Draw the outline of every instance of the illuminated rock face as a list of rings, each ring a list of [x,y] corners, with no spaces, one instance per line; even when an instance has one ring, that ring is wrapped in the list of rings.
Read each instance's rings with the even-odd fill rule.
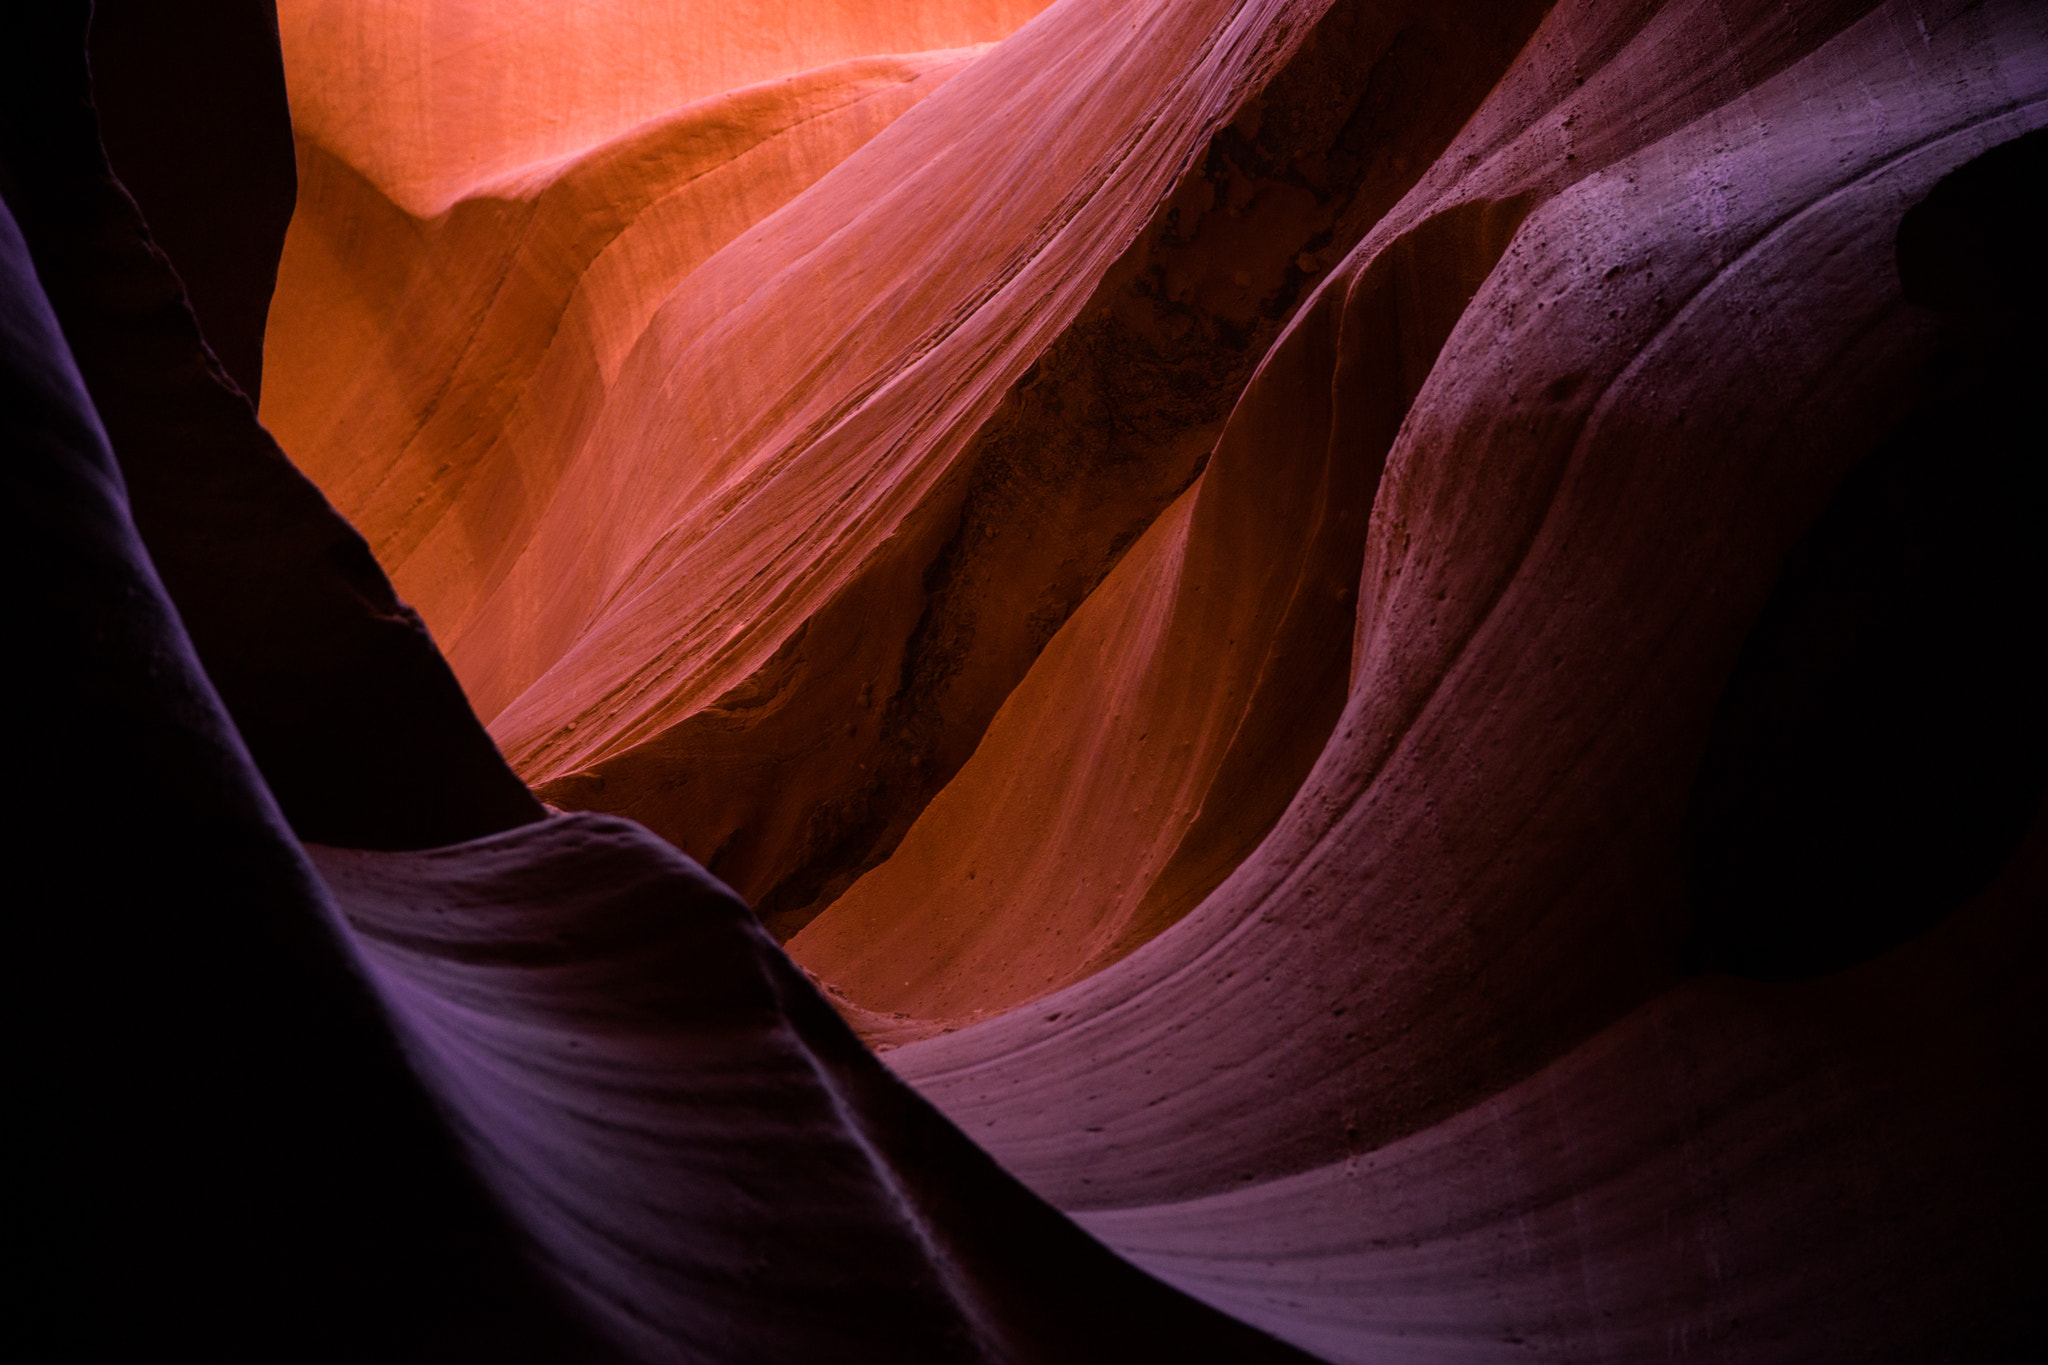
[[[322,1310],[321,1238],[391,1250],[358,1329],[383,1358],[1090,1359],[2022,1360],[2040,1352],[2040,1175],[2048,676],[2024,642],[2048,587],[2038,424],[2048,19],[2037,5],[1096,3],[1046,7],[282,6],[300,184],[264,347],[264,422],[363,535],[332,514],[223,385],[89,136],[32,137],[10,112],[11,317],[9,365],[62,421],[22,437],[55,470],[121,469],[37,521],[91,591],[36,620],[62,676],[111,696],[138,738],[90,750],[109,792],[185,793],[184,824],[123,834],[161,860],[231,829],[229,922],[296,924],[317,952],[227,930],[209,956],[152,930],[193,979],[265,982],[327,1022],[300,1025],[374,1102],[293,1091],[265,1118],[234,1081],[278,1062],[228,1048],[178,1129],[206,1190],[238,1192],[214,1253],[232,1267],[306,1175],[272,1153],[308,1125],[375,1198],[317,1200],[289,1238],[273,1334]],[[361,542],[420,612],[513,770],[568,814],[539,819]],[[420,1247],[485,1247],[467,1281],[422,1280]],[[409,1093],[393,1035],[477,1179],[473,1189]],[[224,989],[221,1036],[288,1009]],[[232,1313],[193,1288],[177,1321],[214,1329]],[[58,61],[17,102],[71,100]],[[110,906],[139,892],[108,871],[91,893]],[[102,98],[117,173],[123,104]]]
[[[709,97],[859,58],[963,48],[1001,40],[1045,6],[1041,0],[744,0],[713,8],[683,0],[600,0],[570,7],[535,1],[428,3],[423,0],[281,0],[276,9],[296,134],[357,171],[389,201],[418,218],[435,217],[494,182],[529,175],[533,167],[572,157]]]

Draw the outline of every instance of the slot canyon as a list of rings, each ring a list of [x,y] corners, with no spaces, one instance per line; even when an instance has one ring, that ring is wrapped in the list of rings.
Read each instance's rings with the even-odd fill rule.
[[[838,1362],[1953,1363],[2048,1361],[2048,4],[1994,0],[39,0],[0,19],[0,334],[17,662],[15,1359],[502,1365]]]

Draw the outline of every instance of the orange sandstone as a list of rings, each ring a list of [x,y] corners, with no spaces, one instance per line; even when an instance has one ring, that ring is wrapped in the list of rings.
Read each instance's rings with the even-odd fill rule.
[[[2039,1047],[2041,823],[1950,921],[1823,981],[1767,986],[1695,973],[1687,801],[1729,680],[1785,566],[1859,460],[1924,418],[1945,383],[1997,397],[1969,301],[1942,309],[1901,286],[1904,217],[1962,172],[2048,124],[2048,20],[2025,3],[1591,3],[1461,7],[1276,0],[1063,0],[978,57],[950,49],[1001,35],[971,26],[893,47],[779,47],[758,66],[715,19],[701,66],[596,90],[621,10],[474,15],[475,58],[411,10],[407,66],[351,57],[300,117],[308,188],[281,282],[265,408],[417,598],[507,757],[550,801],[639,819],[740,890],[903,1076],[1036,1191],[1159,1275],[1333,1361],[1426,1347],[1477,1360],[1519,1341],[1574,1359],[1645,1359],[1677,1339],[1795,1359],[1946,1344],[1964,1301],[2000,1313],[2004,1252],[2044,1197],[2019,1153]],[[566,52],[549,123],[495,85],[551,45]],[[347,110],[384,75],[447,69],[463,81],[415,80],[374,137]],[[403,25],[391,9],[341,45],[367,54]],[[1864,1237],[1872,1188],[1907,1231]]]

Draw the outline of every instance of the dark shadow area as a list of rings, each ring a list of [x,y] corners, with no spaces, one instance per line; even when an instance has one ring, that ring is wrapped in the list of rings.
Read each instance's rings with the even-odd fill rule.
[[[1940,315],[1944,333],[1915,410],[1849,476],[1788,563],[1745,647],[1717,713],[1688,818],[1695,932],[1691,966],[1765,979],[1798,979],[1837,970],[1878,955],[1931,926],[1982,889],[2009,858],[2048,786],[2048,659],[2041,636],[2048,607],[2048,460],[2043,229],[2048,210],[2048,134],[2034,133],[2000,147],[1950,174],[1901,223],[1896,256],[1906,298]]]
[[[94,20],[99,80],[89,75],[85,39],[92,6],[76,3],[43,7],[9,33],[9,83],[0,102],[0,185],[120,468],[128,509],[210,679],[294,832],[308,841],[360,848],[422,848],[457,842],[541,818],[542,810],[497,752],[416,613],[398,598],[364,542],[260,427],[250,402],[222,370],[219,356],[261,350],[261,317],[218,355],[200,328],[215,297],[268,298],[283,236],[264,225],[289,203],[277,166],[258,152],[291,137],[282,100],[222,99],[223,118],[270,118],[270,132],[210,141],[203,122],[167,115],[138,157],[179,234],[243,243],[229,259],[202,250],[195,276],[215,293],[189,294],[180,268],[106,158],[96,103],[116,111],[110,127],[136,129],[159,104],[176,106],[197,74],[176,69],[181,44],[152,45],[118,23],[123,5]],[[190,18],[184,45],[208,48],[215,63],[243,53],[255,67],[257,93],[280,67],[274,18],[259,6],[228,6]],[[203,85],[236,83],[219,71]]]
[[[170,266],[102,157],[85,74],[86,3],[26,6],[0,41],[0,476],[17,726],[7,901],[15,1088],[7,1217],[16,1268],[5,1359],[32,1363],[186,1357],[210,1362],[457,1365],[615,1360],[527,1259],[524,1240],[477,1182],[410,1066],[286,820],[389,834],[374,729],[350,730],[333,697],[374,709],[430,765],[476,758],[451,785],[421,770],[428,817],[480,827],[522,798],[431,648],[349,530],[267,441],[242,395],[221,380]],[[255,12],[222,6],[227,31]]]
[[[273,0],[94,0],[88,47],[101,136],[114,170],[139,206],[152,235],[175,265],[210,348],[253,405],[259,398],[265,328],[278,262],[296,198],[295,156]]]

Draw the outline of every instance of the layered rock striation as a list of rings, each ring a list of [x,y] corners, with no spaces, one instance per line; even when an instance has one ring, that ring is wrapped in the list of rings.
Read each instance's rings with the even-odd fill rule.
[[[48,961],[106,963],[161,1141],[124,1169],[110,1113],[61,1101],[35,1137],[85,1201],[95,1252],[53,1257],[49,1284],[141,1284],[181,1226],[193,1251],[131,1304],[236,1359],[1498,1360],[2022,1360],[2044,1348],[2039,1307],[2048,745],[2032,631],[2048,588],[2038,416],[2048,17],[2024,2],[1414,5],[1395,0],[1062,0],[1039,4],[349,6],[298,0],[181,19],[104,6],[87,83],[83,5],[27,25],[5,125],[7,355],[22,511],[56,797],[32,828],[71,867],[109,947],[47,910]],[[197,68],[151,60],[151,23],[248,80],[245,118],[139,123]],[[48,1093],[70,1094],[75,1021],[38,1033]],[[251,205],[239,254],[191,235],[215,202]],[[276,70],[288,84],[297,207],[282,221]],[[175,901],[218,887],[214,919],[143,915],[156,877]],[[46,1020],[77,1021],[75,972],[37,998]]]

